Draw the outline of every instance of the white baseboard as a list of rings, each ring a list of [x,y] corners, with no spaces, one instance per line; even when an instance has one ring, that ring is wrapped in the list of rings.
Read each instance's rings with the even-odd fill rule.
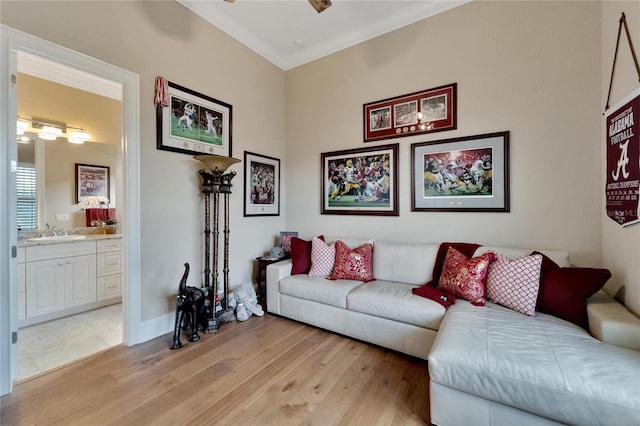
[[[138,343],[142,343],[173,331],[175,316],[175,311],[164,315],[140,322],[139,335],[139,339]],[[167,345],[170,345],[169,340]]]

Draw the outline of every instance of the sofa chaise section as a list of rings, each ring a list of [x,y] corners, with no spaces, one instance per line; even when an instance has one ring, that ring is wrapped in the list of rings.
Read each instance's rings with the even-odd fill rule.
[[[640,419],[640,353],[600,342],[583,329],[566,321],[541,313],[531,318],[490,302],[484,307],[476,307],[461,299],[448,310],[429,357],[430,390],[432,423],[440,426],[462,424],[541,424],[557,422],[563,424],[637,425]],[[463,400],[465,409],[459,410]]]

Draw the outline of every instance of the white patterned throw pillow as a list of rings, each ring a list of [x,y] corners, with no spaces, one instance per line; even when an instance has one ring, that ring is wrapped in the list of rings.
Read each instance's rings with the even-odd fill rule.
[[[333,242],[327,243],[318,237],[312,239],[311,260],[311,266],[309,272],[309,277],[329,277],[333,271],[335,260],[336,250]]]
[[[495,252],[496,260],[490,265],[487,277],[487,298],[492,301],[529,316],[534,316],[540,282],[542,255],[534,255],[511,260],[502,254]]]

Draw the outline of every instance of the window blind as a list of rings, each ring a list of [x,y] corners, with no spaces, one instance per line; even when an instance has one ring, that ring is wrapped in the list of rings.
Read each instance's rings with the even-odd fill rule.
[[[36,172],[35,167],[22,166],[18,166],[16,174],[17,192],[17,226],[23,230],[32,230],[37,228],[36,189]]]

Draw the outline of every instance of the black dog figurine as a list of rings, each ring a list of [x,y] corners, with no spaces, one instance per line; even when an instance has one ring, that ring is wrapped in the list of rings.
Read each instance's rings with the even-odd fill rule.
[[[176,317],[174,331],[173,342],[170,349],[178,349],[182,347],[180,336],[181,328],[187,330],[191,329],[191,335],[189,339],[190,342],[196,342],[200,340],[197,330],[206,328],[206,319],[204,309],[204,303],[205,299],[204,292],[198,288],[186,285],[190,268],[188,263],[184,263],[185,271],[179,285],[177,297]]]

